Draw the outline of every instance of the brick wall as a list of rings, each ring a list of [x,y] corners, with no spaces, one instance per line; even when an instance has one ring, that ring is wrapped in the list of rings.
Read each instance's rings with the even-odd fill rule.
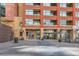
[[[12,28],[8,26],[3,24],[0,24],[0,43],[9,41],[13,39],[13,33],[11,29]]]

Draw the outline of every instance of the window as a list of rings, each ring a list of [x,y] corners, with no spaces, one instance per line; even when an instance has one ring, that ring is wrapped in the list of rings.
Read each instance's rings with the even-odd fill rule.
[[[57,6],[57,4],[55,3],[45,3],[42,5],[47,6]]]
[[[57,20],[51,20],[50,23],[52,25],[57,25]]]
[[[77,19],[76,24],[76,26],[79,26],[79,21]]]
[[[67,25],[73,25],[73,21],[71,20],[67,20]]]
[[[51,15],[56,16],[57,15],[57,11],[50,11]]]
[[[51,15],[49,10],[44,10],[43,13],[44,15],[49,16]]]
[[[57,20],[49,20],[51,19],[47,20],[49,19],[44,19],[44,25],[48,25],[46,26],[50,25],[48,26],[56,25],[57,24]]]
[[[50,20],[45,19],[44,21],[44,25],[50,25]]]
[[[33,3],[33,5],[40,5],[40,3]]]
[[[75,7],[78,8],[79,8],[79,3],[75,3]]]
[[[48,10],[44,10],[43,13],[43,15],[48,16],[56,16],[57,15],[57,11],[53,11],[52,9],[52,11]]]
[[[26,3],[26,5],[40,5],[40,3]]]
[[[73,16],[73,12],[71,11],[67,11],[67,16]]]
[[[73,25],[73,21],[71,20],[60,20],[60,25]]]
[[[33,19],[26,19],[26,25],[33,25]]]
[[[40,19],[26,19],[26,25],[40,25]]]
[[[33,10],[26,10],[26,15],[33,15]]]
[[[35,24],[33,25],[40,25],[40,19],[34,19],[33,23]]]
[[[33,5],[33,3],[26,3],[26,5]]]
[[[40,15],[40,10],[26,10],[26,15]]]
[[[33,14],[36,15],[40,15],[40,10],[33,10]]]
[[[0,3],[0,13],[2,17],[5,17],[5,3]]]
[[[50,3],[45,3],[42,5],[46,6],[50,6]]]
[[[57,4],[55,3],[51,3],[51,6],[57,6]]]
[[[73,4],[71,3],[60,3],[60,7],[73,7]]]
[[[67,25],[66,20],[60,20],[60,25]]]
[[[79,12],[75,12],[75,16],[78,17],[79,17]]]
[[[60,7],[67,7],[66,4],[67,3],[60,3]]]
[[[71,3],[67,3],[67,7],[73,7],[73,4]]]
[[[66,13],[66,11],[62,11],[61,9],[60,14],[60,16],[67,16]]]

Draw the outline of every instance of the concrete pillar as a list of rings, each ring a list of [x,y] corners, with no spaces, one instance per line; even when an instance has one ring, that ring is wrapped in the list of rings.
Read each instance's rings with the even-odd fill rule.
[[[41,40],[44,36],[43,33],[44,35],[44,31],[42,27],[41,30],[41,34],[40,38]]]
[[[72,38],[72,42],[75,42],[76,38],[76,29],[73,29]]]
[[[24,40],[27,40],[26,34],[26,30],[27,29],[23,28],[23,36]]]
[[[59,42],[60,36],[60,29],[58,29],[57,32],[57,39]]]

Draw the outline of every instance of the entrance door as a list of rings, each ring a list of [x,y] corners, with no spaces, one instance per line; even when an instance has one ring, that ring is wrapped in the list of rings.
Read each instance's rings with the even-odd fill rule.
[[[50,40],[57,39],[57,30],[53,29],[52,30],[48,29],[45,29],[44,32],[44,39]]]
[[[30,31],[26,32],[26,34],[29,40],[30,39],[34,39],[34,32]]]
[[[26,35],[27,39],[34,39],[35,40],[40,39],[40,30],[38,29],[26,29]]]
[[[76,30],[76,42],[79,43],[79,30]]]

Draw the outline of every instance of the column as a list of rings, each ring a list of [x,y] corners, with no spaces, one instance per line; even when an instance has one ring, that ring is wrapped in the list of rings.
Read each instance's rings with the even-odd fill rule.
[[[57,39],[59,42],[60,36],[60,29],[58,29],[57,32]]]
[[[43,28],[41,28],[41,34],[40,39],[41,39],[45,36],[43,35],[44,33]]]
[[[74,43],[76,39],[76,29],[73,29],[73,31],[72,42]]]
[[[26,31],[24,27],[23,30],[23,36],[24,40],[27,40],[26,35]]]

